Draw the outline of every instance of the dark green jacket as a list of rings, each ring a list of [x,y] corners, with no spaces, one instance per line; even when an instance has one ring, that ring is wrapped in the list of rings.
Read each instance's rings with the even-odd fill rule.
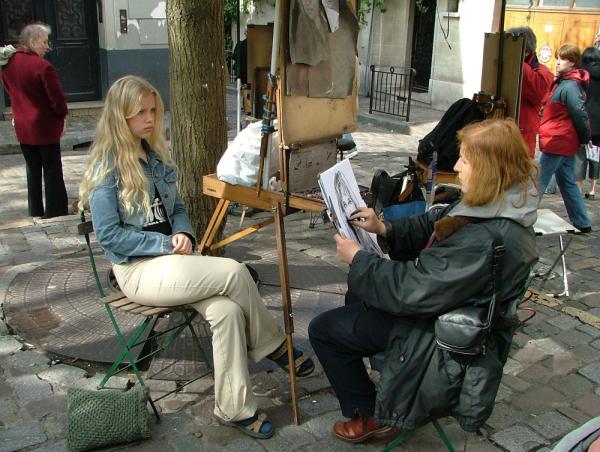
[[[390,256],[418,256],[413,260],[400,261],[383,259],[361,250],[354,257],[348,278],[349,291],[363,300],[366,307],[382,310],[399,317],[391,333],[377,390],[376,417],[378,422],[401,429],[415,429],[435,418],[453,415],[466,431],[477,431],[491,414],[514,331],[517,325],[516,307],[537,254],[532,226],[536,218],[537,196],[529,196],[529,202],[521,208],[515,208],[509,196],[507,200],[509,207],[498,210],[498,206],[470,209],[461,204],[419,216],[400,219],[388,225],[387,243],[390,248]],[[497,227],[504,240],[506,248],[500,293],[499,316],[488,339],[486,355],[469,358],[442,351],[436,347],[433,328],[437,316],[459,306],[468,305],[487,305],[492,296],[492,238],[487,228],[476,222],[482,220]],[[437,241],[429,248],[423,250],[434,229],[434,224],[444,218],[436,227]],[[407,329],[407,318],[412,327]]]

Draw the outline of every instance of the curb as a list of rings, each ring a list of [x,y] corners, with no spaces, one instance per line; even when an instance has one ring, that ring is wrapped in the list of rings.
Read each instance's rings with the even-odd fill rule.
[[[379,116],[374,116],[368,113],[359,112],[357,116],[358,122],[365,125],[371,125],[382,128],[398,133],[406,135],[413,135],[411,132],[412,126],[407,123],[403,123],[396,120],[389,119]]]
[[[60,143],[62,151],[66,151],[77,150],[76,146],[87,143],[91,143],[93,140],[95,135],[95,131],[86,131],[76,136],[63,138]],[[21,150],[20,146],[18,142],[1,144],[0,145],[0,155],[6,155],[21,154]]]

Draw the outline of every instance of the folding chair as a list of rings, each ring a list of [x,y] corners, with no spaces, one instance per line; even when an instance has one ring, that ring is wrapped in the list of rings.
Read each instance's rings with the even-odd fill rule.
[[[151,400],[150,403],[158,420],[159,416],[154,403],[212,372],[212,367],[201,345],[192,323],[198,314],[196,310],[187,305],[170,307],[140,305],[128,299],[121,291],[107,296],[100,281],[91,244],[90,236],[93,231],[93,225],[91,221],[86,221],[85,213],[81,211],[81,222],[78,226],[78,233],[85,237],[89,259],[97,288],[101,301],[104,305],[117,337],[120,349],[119,354],[96,389],[102,389],[111,377],[127,369],[131,368],[140,384],[146,386],[141,375],[138,364],[155,355],[169,348],[183,331],[188,328],[191,334],[192,340],[201,358],[206,364],[206,372],[177,386],[177,388]],[[143,317],[141,324],[135,329],[130,338],[126,340],[118,325],[113,312],[116,309],[133,314],[137,314]],[[164,331],[152,333],[159,318],[167,316],[174,312],[180,312],[184,318],[182,322]],[[156,343],[155,349],[136,359],[132,353],[133,349],[139,346],[145,347],[147,343],[151,344]],[[139,340],[149,326],[151,333],[144,340]],[[125,360],[130,363],[122,366]]]
[[[406,431],[397,436],[393,441],[386,445],[382,452],[389,452],[396,447],[402,444],[412,436],[415,430],[409,430],[411,431]],[[431,423],[435,428],[441,439],[449,452],[456,452],[446,433],[442,427],[437,420],[432,420]]]

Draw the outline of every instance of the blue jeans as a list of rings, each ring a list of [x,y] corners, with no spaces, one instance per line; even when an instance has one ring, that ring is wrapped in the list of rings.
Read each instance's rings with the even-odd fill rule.
[[[579,188],[576,183],[574,169],[574,156],[569,157],[553,154],[542,153],[540,160],[541,173],[540,178],[540,185],[541,193],[544,193],[550,181],[552,175],[554,175],[562,196],[567,212],[572,224],[578,228],[591,227],[591,222]]]

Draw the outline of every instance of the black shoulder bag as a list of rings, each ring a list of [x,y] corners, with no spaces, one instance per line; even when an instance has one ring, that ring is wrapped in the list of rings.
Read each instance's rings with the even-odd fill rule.
[[[505,252],[504,242],[497,228],[491,225],[485,225],[493,239],[493,255],[492,259],[493,289],[492,299],[487,307],[469,306],[460,307],[439,316],[435,323],[435,335],[437,346],[441,349],[460,354],[473,356],[485,354],[486,350],[485,343],[495,317],[495,309],[497,300],[500,295],[500,285],[503,267],[503,259]]]

